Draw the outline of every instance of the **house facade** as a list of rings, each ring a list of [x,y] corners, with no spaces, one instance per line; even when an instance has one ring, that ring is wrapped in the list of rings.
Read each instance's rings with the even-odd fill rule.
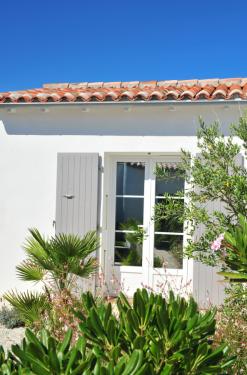
[[[23,258],[21,247],[30,227],[36,227],[46,235],[62,232],[83,235],[90,230],[97,230],[101,238],[101,245],[97,254],[101,275],[83,287],[90,287],[93,291],[102,287],[102,277],[107,285],[107,293],[116,294],[121,287],[131,296],[135,289],[144,285],[156,290],[172,287],[182,294],[192,293],[201,305],[221,303],[224,296],[224,284],[214,269],[182,256],[187,239],[186,232],[181,224],[165,222],[156,223],[154,219],[154,205],[163,201],[165,193],[171,193],[172,199],[184,199],[181,193],[179,198],[175,194],[190,188],[178,172],[181,158],[181,148],[198,154],[196,132],[200,115],[208,123],[218,120],[224,133],[229,134],[229,125],[238,119],[247,107],[247,79],[133,82],[61,84],[48,84],[40,89],[0,93],[0,248],[2,253],[0,265],[1,284],[0,293],[13,288],[26,289],[26,285],[16,279],[15,267]],[[157,172],[160,168],[169,171],[167,179],[160,179]]]

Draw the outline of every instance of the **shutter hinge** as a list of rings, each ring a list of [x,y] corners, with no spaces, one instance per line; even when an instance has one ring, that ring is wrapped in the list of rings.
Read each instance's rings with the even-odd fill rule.
[[[102,173],[104,173],[104,166],[100,165],[98,166],[98,170]]]

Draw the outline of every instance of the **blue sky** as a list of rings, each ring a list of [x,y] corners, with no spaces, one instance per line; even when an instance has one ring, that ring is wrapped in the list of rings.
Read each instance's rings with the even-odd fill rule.
[[[46,82],[118,81],[131,80],[145,80],[240,77],[247,76],[246,20],[247,8],[247,0],[168,1],[124,0],[120,1],[116,0],[44,0],[40,1],[28,0],[1,1],[0,8],[1,40],[0,45],[0,91],[39,87]]]

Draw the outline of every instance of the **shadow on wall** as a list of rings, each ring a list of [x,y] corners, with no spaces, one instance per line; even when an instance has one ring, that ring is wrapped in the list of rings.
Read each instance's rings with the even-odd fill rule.
[[[154,105],[152,104],[108,105],[98,104],[85,106],[54,105],[28,105],[12,106],[2,105],[0,109],[0,119],[3,123],[6,133],[10,135],[101,135],[148,136],[194,136],[199,123],[197,119],[201,116],[208,124],[218,120],[225,134],[229,133],[229,124],[237,121],[247,107],[245,103],[232,103],[228,105],[224,103],[192,103],[182,103],[172,106],[166,104]]]

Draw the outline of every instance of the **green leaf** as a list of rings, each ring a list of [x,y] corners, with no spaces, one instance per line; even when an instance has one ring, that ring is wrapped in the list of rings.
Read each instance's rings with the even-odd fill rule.
[[[218,274],[224,276],[224,277],[229,279],[236,280],[242,279],[247,280],[247,274],[242,273],[230,272],[218,272]]]
[[[25,261],[20,264],[20,265],[16,267],[17,272],[17,276],[23,281],[32,281],[37,282],[42,280],[45,274],[45,271],[38,265],[34,263],[32,263],[28,261]]]
[[[46,354],[45,349],[42,343],[41,342],[30,329],[27,328],[25,332],[26,340],[27,338],[27,343],[31,343],[36,347],[39,352],[41,357]]]
[[[69,358],[68,364],[66,368],[65,375],[68,375],[69,374],[71,369],[75,362],[77,354],[77,349],[75,348],[73,348],[70,353]]]
[[[162,370],[161,375],[171,375],[173,370],[173,366],[169,364],[166,364],[164,368]]]
[[[49,337],[48,342],[48,350],[49,362],[50,366],[55,372],[59,373],[60,371],[60,365],[58,357],[56,351],[56,342],[54,338],[53,337]]]
[[[97,312],[95,308],[91,308],[89,316],[90,316],[90,321],[98,336],[104,336],[105,332],[102,324]]]
[[[129,359],[128,363],[122,375],[134,375],[137,370],[141,367],[143,360],[143,352],[140,350],[134,350],[132,354]]]
[[[70,345],[72,337],[73,334],[72,329],[68,329],[61,344],[60,346],[59,344],[59,349],[58,347],[59,352],[63,353],[67,351]]]

